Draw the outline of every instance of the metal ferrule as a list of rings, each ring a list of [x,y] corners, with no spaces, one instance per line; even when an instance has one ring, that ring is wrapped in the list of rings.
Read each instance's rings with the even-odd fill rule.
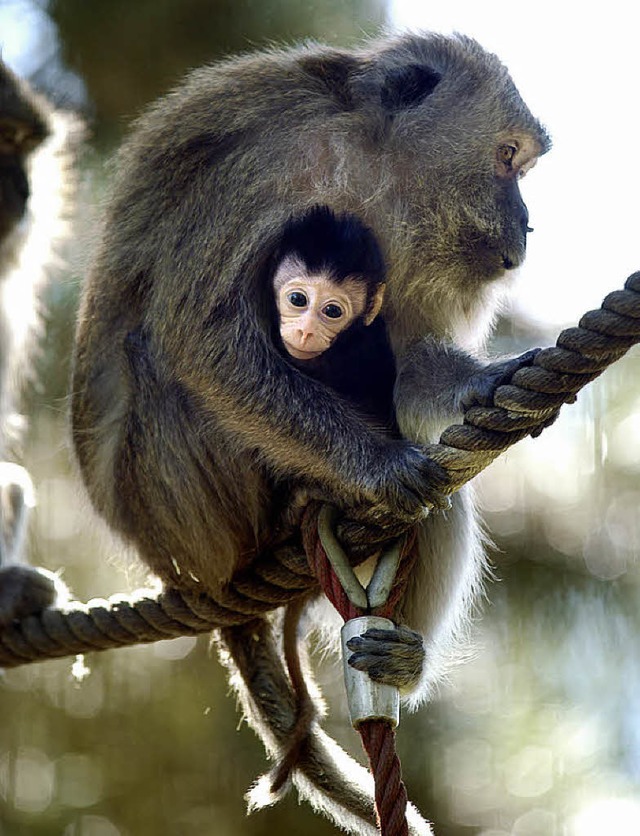
[[[374,682],[367,673],[352,668],[347,661],[352,652],[347,646],[347,642],[352,638],[360,635],[370,628],[393,629],[395,625],[391,620],[376,616],[362,616],[347,621],[342,628],[341,635],[345,683],[350,716],[354,729],[364,720],[387,719],[395,729],[399,722],[399,690],[394,686]]]

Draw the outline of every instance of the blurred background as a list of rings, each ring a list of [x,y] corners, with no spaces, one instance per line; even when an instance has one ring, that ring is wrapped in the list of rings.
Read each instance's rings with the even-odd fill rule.
[[[637,44],[639,23],[631,4],[527,4],[353,0],[0,0],[0,52],[4,60],[62,106],[78,110],[89,124],[77,234],[65,254],[66,267],[48,290],[42,348],[25,409],[31,420],[25,461],[37,485],[38,501],[30,532],[32,562],[61,570],[80,600],[133,589],[146,579],[133,557],[122,554],[93,519],[76,483],[68,452],[65,397],[75,310],[92,231],[109,175],[108,161],[134,114],[199,64],[233,52],[310,37],[346,45],[385,27],[464,31],[504,58],[529,106],[550,127],[555,147],[522,184],[535,232],[515,293],[517,302],[500,324],[493,349],[499,353],[552,343],[561,327],[573,323],[640,266],[639,215],[640,174],[635,159],[639,125]],[[638,603],[640,540],[640,353],[634,350],[601,378],[541,438],[520,443],[476,481],[493,541],[494,574],[464,663],[454,670],[433,703],[400,724],[399,745],[409,795],[442,836],[587,836],[640,834],[640,618]],[[243,794],[265,767],[264,752],[239,717],[206,636],[87,656],[84,675],[72,677],[70,659],[7,671],[0,682],[0,836],[260,836],[277,832],[328,834],[336,831],[292,795],[274,808],[246,817]],[[360,758],[359,740],[347,725],[337,668],[325,664],[323,678],[331,709],[326,729]]]

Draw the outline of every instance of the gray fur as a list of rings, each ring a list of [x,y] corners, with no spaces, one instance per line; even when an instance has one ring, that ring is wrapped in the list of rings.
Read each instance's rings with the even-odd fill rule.
[[[300,486],[365,521],[381,514],[420,520],[424,503],[439,504],[433,469],[420,447],[461,414],[462,404],[489,396],[505,369],[464,353],[459,346],[480,346],[494,317],[506,271],[524,258],[527,215],[516,184],[524,148],[533,148],[521,170],[549,146],[548,136],[523,103],[503,65],[465,37],[402,35],[347,51],[314,45],[244,56],[198,70],[140,118],[116,159],[114,184],[101,243],[86,284],[77,335],[72,397],[73,438],[82,475],[97,510],[168,585],[216,592],[238,568],[289,535],[281,513],[289,489]],[[397,363],[396,413],[404,438],[400,441],[369,425],[318,382],[302,375],[274,350],[263,271],[284,222],[315,204],[357,214],[376,234],[389,268],[384,313]],[[468,493],[459,494],[446,514],[434,514],[421,523],[419,563],[402,614],[408,626],[424,631],[428,661],[420,693],[428,694],[479,586],[482,569],[481,535]],[[504,145],[519,148],[515,163],[496,161]],[[435,83],[421,91],[420,77]]]

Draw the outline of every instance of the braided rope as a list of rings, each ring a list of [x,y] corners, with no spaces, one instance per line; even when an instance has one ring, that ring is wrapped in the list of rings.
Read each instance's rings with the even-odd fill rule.
[[[73,602],[62,608],[51,608],[9,624],[0,631],[0,668],[11,668],[32,662],[185,636],[194,636],[221,627],[243,624],[306,593],[316,585],[304,555],[288,548],[277,552],[277,561],[266,556],[257,561],[250,574],[242,571],[215,599],[207,595],[169,589],[159,594],[149,590],[139,590],[127,596],[118,594],[107,599],[95,599],[86,604]]]
[[[358,730],[361,736],[363,746],[367,754],[374,779],[375,802],[381,836],[408,836],[409,832],[406,811],[408,800],[406,788],[402,780],[400,763],[395,744],[395,731],[389,722],[382,720],[370,720],[359,723]]]
[[[562,331],[554,346],[540,351],[531,366],[516,370],[509,384],[498,387],[495,393],[492,407],[471,407],[465,413],[463,424],[450,426],[442,433],[439,444],[429,446],[426,453],[445,470],[448,484],[444,491],[451,494],[480,472],[507,448],[536,430],[541,430],[562,404],[574,402],[577,392],[640,341],[640,271],[628,277],[623,290],[615,291],[606,296],[600,309],[588,312],[580,320],[578,326]]]
[[[6,668],[46,659],[211,631],[215,627],[242,624],[293,599],[317,585],[302,554],[286,548],[259,560],[249,570],[239,574],[217,598],[169,590],[161,594],[140,593],[54,609],[14,622],[0,631],[0,666]],[[491,463],[504,450],[532,432],[541,431],[560,405],[573,401],[577,392],[640,341],[640,271],[628,278],[623,289],[608,294],[600,309],[584,314],[577,327],[562,331],[554,347],[539,351],[532,366],[518,370],[509,383],[496,389],[493,407],[472,407],[465,412],[464,423],[445,429],[438,444],[428,446],[427,453],[444,469],[447,479],[446,492],[453,493]]]

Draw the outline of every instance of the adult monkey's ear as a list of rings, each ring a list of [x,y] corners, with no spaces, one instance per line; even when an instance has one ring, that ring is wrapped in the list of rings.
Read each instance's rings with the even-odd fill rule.
[[[390,69],[386,71],[381,92],[381,103],[384,109],[392,113],[417,106],[435,90],[441,78],[440,74],[429,66],[420,64],[409,64],[404,66]]]
[[[301,57],[299,62],[302,69],[314,78],[318,80],[330,95],[346,110],[350,110],[354,108],[353,90],[351,84],[354,74],[361,69],[361,61],[348,53],[337,50],[328,50],[318,54],[312,54]]]
[[[374,297],[369,308],[364,317],[364,322],[365,326],[370,325],[375,319],[380,312],[382,306],[386,285],[383,283],[379,283],[376,289]]]

